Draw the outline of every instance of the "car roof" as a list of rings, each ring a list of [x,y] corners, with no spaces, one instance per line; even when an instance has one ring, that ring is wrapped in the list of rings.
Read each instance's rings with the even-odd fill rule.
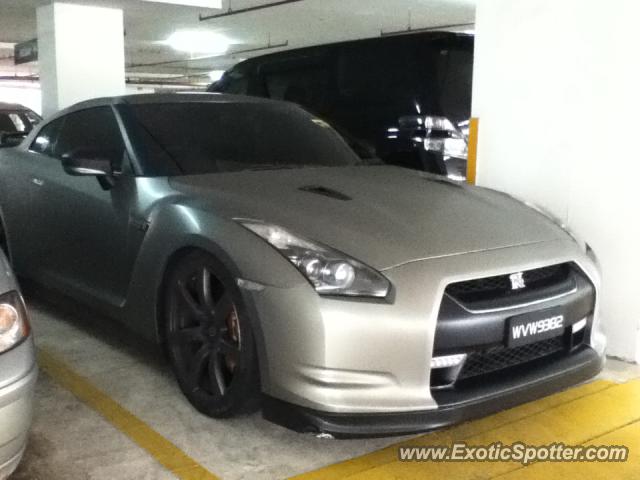
[[[130,104],[134,105],[141,104],[168,103],[275,103],[271,100],[262,98],[239,95],[193,92],[181,92],[179,93],[167,93],[137,94],[109,97],[105,97],[93,99],[81,102],[71,106],[66,110],[75,110],[98,106],[122,104]]]
[[[27,111],[30,110],[26,107],[20,104],[1,102],[0,103],[0,111]]]
[[[352,46],[370,46],[373,48],[379,48],[383,45],[390,43],[410,42],[416,39],[439,41],[437,40],[452,40],[471,43],[475,42],[475,36],[467,33],[438,30],[430,31],[410,31],[386,35],[360,39],[341,41],[336,42],[282,50],[276,52],[259,55],[245,60],[236,64],[226,71],[240,71],[257,67],[264,63],[268,63],[272,61],[283,61],[305,57],[309,55],[313,56],[325,54],[329,54],[341,48]],[[218,82],[213,82],[208,88],[216,84]]]
[[[72,112],[95,107],[123,104],[135,105],[148,104],[177,103],[210,103],[227,104],[231,103],[240,104],[281,104],[281,102],[263,98],[240,95],[236,95],[216,93],[186,92],[178,93],[165,93],[137,94],[118,96],[96,98],[80,102],[58,112],[54,115],[47,119],[47,122],[56,118]]]

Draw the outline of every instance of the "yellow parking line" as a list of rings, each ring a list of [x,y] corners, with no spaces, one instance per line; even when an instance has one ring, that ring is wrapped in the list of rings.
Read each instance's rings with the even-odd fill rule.
[[[538,463],[511,472],[499,478],[506,480],[516,479],[521,480],[537,480],[543,478],[547,480],[574,478],[582,478],[591,480],[640,479],[640,422],[635,422],[585,443],[590,446],[613,445],[619,446],[624,444],[629,450],[629,457],[626,462],[619,463],[603,462],[575,463]]]
[[[587,384],[478,420],[408,440],[369,454],[295,477],[296,480],[378,479],[471,478],[491,478],[519,468],[521,464],[511,463],[410,463],[398,461],[398,446],[426,446],[449,445],[457,441],[464,441],[471,445],[487,445],[497,441],[508,444],[518,441],[539,445],[557,442],[568,444],[579,444],[640,419],[640,380],[621,385],[605,381],[599,381]]]
[[[149,426],[96,387],[87,379],[77,373],[50,352],[40,348],[38,352],[38,362],[42,370],[58,383],[102,416],[110,423],[146,451],[168,470],[181,480],[214,480],[218,478]]]

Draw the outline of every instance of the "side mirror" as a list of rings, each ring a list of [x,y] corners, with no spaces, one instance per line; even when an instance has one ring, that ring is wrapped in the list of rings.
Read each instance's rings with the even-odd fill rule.
[[[93,151],[85,150],[78,150],[76,151],[67,153],[62,156],[62,165],[65,172],[70,175],[77,176],[94,176],[99,177],[112,176],[114,175],[110,159],[102,158]]]

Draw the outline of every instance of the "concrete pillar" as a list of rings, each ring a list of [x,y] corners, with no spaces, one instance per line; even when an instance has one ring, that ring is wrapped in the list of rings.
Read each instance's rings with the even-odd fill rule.
[[[39,63],[42,91],[43,115],[48,115],[79,101],[102,96],[120,95],[125,92],[123,11],[116,9],[55,2],[37,9],[37,24],[39,47]]]
[[[609,354],[630,360],[640,361],[640,214],[640,158],[636,132],[640,107],[640,65],[637,61],[636,19],[640,16],[640,3],[635,0],[614,0],[607,2],[583,0],[478,0],[472,116],[479,118],[477,184],[505,191],[543,206],[564,222],[593,247],[600,260],[603,276],[601,311],[609,340]]]

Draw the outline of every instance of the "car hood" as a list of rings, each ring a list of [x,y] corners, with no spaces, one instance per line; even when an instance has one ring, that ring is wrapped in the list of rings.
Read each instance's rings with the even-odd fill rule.
[[[378,269],[384,269],[411,261],[562,239],[565,233],[545,217],[506,195],[486,189],[457,184],[425,173],[391,166],[357,167],[315,168],[242,172],[176,177],[169,180],[173,188],[210,206],[216,213],[231,218],[251,218],[283,226],[295,233],[337,249]]]

